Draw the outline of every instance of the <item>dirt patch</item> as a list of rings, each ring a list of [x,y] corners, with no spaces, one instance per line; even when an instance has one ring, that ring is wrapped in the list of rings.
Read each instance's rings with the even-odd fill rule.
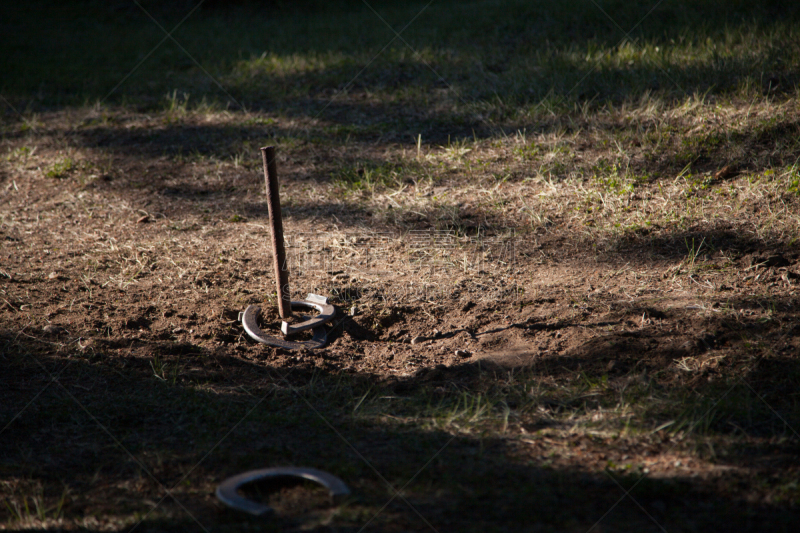
[[[754,173],[726,174],[719,191],[739,190],[740,208],[731,213],[726,202],[706,199],[697,182],[645,181],[622,191],[595,177],[548,183],[527,172],[513,155],[519,146],[476,141],[467,157],[446,147],[419,158],[397,145],[360,144],[337,178],[321,170],[336,165],[337,156],[305,143],[281,150],[280,167],[293,297],[312,292],[328,296],[338,309],[327,348],[311,353],[290,352],[253,343],[243,331],[237,316],[248,304],[262,305],[262,329],[278,334],[266,212],[259,165],[164,153],[134,137],[135,154],[123,155],[119,138],[95,131],[68,133],[68,117],[56,114],[42,118],[49,128],[30,137],[10,136],[3,140],[0,287],[0,330],[8,373],[0,390],[5,424],[22,445],[2,459],[12,509],[22,509],[33,493],[51,508],[61,499],[58,479],[26,485],[19,466],[26,446],[45,454],[45,463],[76,478],[62,502],[71,518],[91,509],[97,499],[89,466],[118,440],[137,461],[126,466],[103,460],[99,474],[119,503],[141,511],[140,491],[157,500],[158,484],[136,476],[147,469],[159,483],[179,483],[193,513],[205,520],[235,520],[212,504],[213,482],[238,469],[316,460],[354,480],[360,494],[382,494],[382,482],[363,481],[375,473],[335,459],[356,449],[373,451],[382,471],[413,469],[451,441],[455,455],[431,467],[434,476],[410,498],[443,525],[457,518],[455,507],[480,498],[492,463],[508,478],[544,476],[548,485],[592,486],[578,496],[585,502],[602,492],[604,505],[617,481],[628,489],[645,477],[651,484],[640,500],[659,521],[670,522],[686,488],[713,511],[741,504],[756,515],[791,513],[798,496],[791,482],[796,448],[794,392],[797,379],[799,257],[793,237],[797,197],[780,193],[770,181],[754,187]],[[282,433],[261,438],[242,425],[239,443],[192,475],[190,467],[221,428],[249,402],[270,397],[289,420],[264,417],[260,431],[277,424]],[[364,524],[382,504],[377,496],[353,502],[344,515],[319,510],[302,487],[282,495],[291,529],[311,514],[318,523]],[[333,427],[312,417],[314,430],[302,431],[291,420],[310,406],[348,428],[353,447],[329,453],[318,437]],[[82,410],[73,427],[57,425],[61,402],[85,393],[101,423],[126,430],[109,440]],[[380,185],[345,180],[350,162],[383,159],[393,162]],[[482,157],[492,157],[494,168],[516,165],[516,179],[498,182],[489,170],[470,180],[458,174]],[[64,388],[40,413],[31,397],[58,377]],[[194,144],[198,126],[191,121],[165,139],[176,146]],[[155,125],[152,118],[130,116],[124,126],[140,135]],[[125,386],[136,392],[118,412],[106,407]],[[391,506],[386,515],[413,525],[414,515]],[[182,405],[205,421],[194,429],[180,415]],[[47,443],[64,438],[75,452],[52,451]],[[514,523],[519,501],[502,496]],[[420,177],[448,161],[435,180]],[[690,221],[673,218],[677,209],[688,209]],[[221,114],[209,127],[223,127],[230,118]],[[59,430],[37,429],[37,416]],[[475,471],[456,472],[462,459]],[[588,526],[603,512],[581,517]],[[359,180],[378,167],[362,166]],[[551,524],[569,524],[560,514]],[[239,132],[258,139],[259,131]]]

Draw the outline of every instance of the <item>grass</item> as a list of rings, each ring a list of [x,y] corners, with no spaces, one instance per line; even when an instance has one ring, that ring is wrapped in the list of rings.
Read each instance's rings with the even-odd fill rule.
[[[132,468],[140,491],[156,495],[162,482],[192,510],[209,487],[208,474],[219,469],[230,472],[249,467],[254,461],[302,463],[310,461],[347,479],[362,496],[346,505],[335,518],[341,524],[360,524],[373,517],[384,498],[391,495],[350,450],[350,443],[369,457],[392,484],[401,485],[441,446],[448,448],[430,473],[424,472],[408,495],[417,503],[432,499],[449,512],[480,497],[505,506],[511,514],[483,516],[481,523],[516,527],[526,522],[515,493],[494,484],[497,474],[512,481],[522,458],[510,449],[498,453],[498,438],[528,446],[546,445],[546,455],[532,460],[537,467],[554,468],[578,446],[608,454],[615,449],[671,440],[683,458],[712,453],[718,462],[737,453],[739,427],[786,439],[785,429],[775,426],[768,407],[740,383],[731,390],[726,383],[702,393],[660,388],[651,381],[639,379],[637,373],[615,377],[587,371],[558,376],[546,370],[531,370],[502,375],[487,372],[451,391],[447,379],[434,381],[437,388],[421,385],[402,392],[354,375],[318,373],[291,378],[251,364],[232,382],[227,374],[240,363],[226,362],[227,370],[214,370],[213,354],[202,349],[187,360],[172,349],[143,364],[108,358],[110,345],[99,348],[100,365],[79,358],[60,374],[60,381],[92,414],[70,408],[72,401],[59,391],[46,392],[37,403],[37,419],[25,415],[12,434],[37,450],[42,446],[24,436],[36,426],[54,424],[65,413],[71,413],[75,426],[62,428],[64,442],[73,442],[72,453],[81,456],[100,446],[106,449],[99,463],[84,462],[60,498],[26,490],[7,499],[10,524],[59,524],[97,505],[86,491],[94,468],[108,471],[102,476],[125,480]],[[169,503],[147,518],[147,527],[185,527],[180,509]],[[149,509],[131,501],[127,512],[103,513],[118,528],[132,527]],[[625,474],[648,468],[641,458],[625,459],[621,453],[603,461],[605,470]],[[22,344],[6,338],[4,352],[19,370],[33,365]],[[769,481],[762,490],[792,501],[796,493],[787,477]],[[191,468],[199,452],[214,446],[221,430],[233,432],[201,467]],[[99,379],[115,381],[115,405],[108,404],[108,394],[91,386]],[[673,502],[672,489],[667,482],[644,492]],[[100,423],[122,437],[118,447],[96,426]],[[55,479],[36,466],[29,475],[53,485]],[[543,482],[550,486],[576,483],[545,474]],[[560,427],[567,427],[576,444],[560,443]],[[569,525],[569,517],[548,514],[551,525]],[[171,456],[169,461],[147,451],[155,446]],[[304,447],[286,448],[299,435],[304,435]],[[232,515],[222,520],[229,527],[239,527],[240,521]],[[394,515],[390,511],[375,523],[387,525]],[[126,498],[122,485],[111,492],[119,498]],[[590,490],[573,498],[599,497]],[[46,356],[41,359],[49,366],[55,361]],[[94,444],[85,437],[97,433]],[[181,373],[169,371],[184,365]]]
[[[505,0],[376,6],[351,1],[305,7],[204,4],[178,27],[169,41],[136,4],[84,2],[0,6],[0,64],[3,113],[0,124],[0,257],[0,359],[9,372],[0,390],[0,499],[4,528],[126,529],[183,530],[210,523],[213,529],[414,529],[430,520],[439,530],[587,530],[602,517],[604,527],[629,530],[659,529],[633,504],[603,518],[628,490],[655,521],[671,530],[715,529],[761,523],[790,532],[800,495],[796,481],[797,300],[798,170],[798,8],[779,2],[662,2],[652,8],[619,1],[558,3]],[[246,341],[235,319],[245,305],[273,298],[258,146],[278,145],[284,211],[296,293],[326,293],[350,315],[339,323],[333,348],[314,356],[264,350]],[[309,526],[286,494],[287,515],[273,523],[251,522],[219,507],[211,495],[218,481],[247,469],[280,464],[314,465],[346,479],[355,496],[343,506],[315,514]],[[169,31],[194,7],[145,1],[144,8]],[[487,358],[499,354],[527,361],[510,367]],[[45,333],[48,324],[63,325],[62,334]],[[473,355],[453,360],[454,347]],[[268,304],[265,323],[278,318]]]
[[[30,5],[5,8],[7,19],[20,24],[18,32],[6,33],[5,46],[16,46],[16,54],[5,55],[3,68],[19,75],[4,79],[4,95],[35,95],[42,102],[122,101],[150,94],[166,95],[166,109],[178,111],[192,105],[255,108],[311,98],[307,113],[322,113],[325,100],[342,91],[359,93],[384,106],[440,107],[454,126],[461,120],[494,123],[533,118],[580,105],[586,111],[610,101],[621,104],[647,94],[670,98],[682,95],[742,95],[791,89],[793,67],[798,58],[794,8],[776,2],[723,9],[713,1],[691,6],[677,0],[660,3],[652,14],[649,6],[631,6],[622,2],[583,3],[566,10],[545,2],[494,2],[414,4],[378,10],[378,16],[397,30],[414,19],[398,40],[369,7],[359,2],[342,2],[323,8],[324,16],[306,18],[291,9],[279,9],[269,18],[254,17],[248,8],[227,11],[223,23],[218,11],[201,8],[175,30],[174,38],[189,54],[170,41],[164,42],[118,89],[114,88],[164,36],[144,11],[151,13],[162,26],[172,28],[183,18],[183,10],[155,4],[139,9],[121,2],[113,8],[127,12],[125,23],[100,3],[84,2],[76,9],[71,3],[37,12],[40,24],[31,24]],[[70,38],[71,47],[59,47],[54,43]],[[410,113],[396,113],[396,121],[406,120]],[[51,28],[47,37],[40,36],[39,27]],[[374,65],[368,63],[389,43]],[[206,77],[192,57],[214,78]],[[91,72],[90,76],[75,77],[75,72]]]
[[[44,174],[49,178],[59,179],[64,177],[73,169],[75,165],[74,161],[70,158],[66,158],[61,161],[56,162],[51,169]]]

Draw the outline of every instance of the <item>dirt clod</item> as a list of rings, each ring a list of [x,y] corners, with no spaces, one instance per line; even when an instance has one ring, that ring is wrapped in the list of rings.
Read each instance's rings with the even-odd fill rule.
[[[57,325],[49,324],[42,328],[43,333],[54,336],[63,334],[67,332],[65,328]]]

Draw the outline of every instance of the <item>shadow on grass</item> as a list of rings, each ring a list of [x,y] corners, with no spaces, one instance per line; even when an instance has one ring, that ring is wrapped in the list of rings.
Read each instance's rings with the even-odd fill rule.
[[[601,322],[588,318],[543,323],[532,319],[503,328],[473,333],[476,338],[501,334],[519,339],[506,348],[491,350],[477,362],[448,369],[422,370],[419,378],[433,386],[466,380],[481,383],[481,373],[493,374],[495,388],[512,379],[520,382],[518,393],[511,401],[518,406],[530,401],[524,393],[538,379],[551,378],[559,385],[540,393],[552,399],[542,403],[558,411],[571,410],[585,414],[600,407],[612,410],[627,402],[639,409],[637,415],[650,429],[669,422],[670,431],[745,438],[747,452],[737,452],[728,458],[729,464],[768,465],[775,442],[784,441],[782,460],[798,452],[800,417],[794,392],[800,385],[800,362],[795,355],[800,344],[800,326],[796,326],[800,296],[739,296],[710,300],[701,305],[663,308],[656,299],[650,302],[621,301],[611,305],[611,311],[603,315]],[[525,340],[565,333],[574,337],[577,328],[594,332],[566,349],[550,353]]]
[[[102,179],[88,184],[134,200],[152,193],[199,206],[235,196],[237,187],[241,190],[244,176],[248,177],[247,189],[260,184],[260,146],[274,145],[292,157],[288,171],[281,171],[281,181],[324,185],[339,184],[347,192],[396,190],[415,183],[457,187],[467,177],[448,175],[433,163],[402,158],[393,160],[377,152],[376,148],[395,144],[412,146],[419,129],[395,130],[388,121],[376,128],[352,124],[346,133],[330,125],[299,127],[277,121],[271,124],[198,124],[196,118],[186,117],[175,122],[158,126],[145,124],[128,127],[117,125],[89,126],[67,131],[45,128],[56,137],[64,136],[66,146],[89,150],[88,155],[94,167],[106,169]],[[775,118],[755,128],[728,132],[718,131],[691,135],[670,126],[660,133],[641,134],[638,122],[621,126],[608,117],[597,117],[576,123],[568,116],[551,118],[525,127],[530,134],[598,128],[621,140],[635,156],[626,163],[630,179],[659,183],[672,183],[679,174],[686,180],[688,197],[703,198],[725,193],[718,188],[728,176],[717,180],[712,174],[724,167],[731,169],[731,175],[792,166],[800,156],[800,124],[793,120]],[[570,175],[607,178],[612,162],[601,161],[591,166],[574,161],[562,162],[545,172],[556,183]],[[537,176],[536,169],[545,163],[541,154],[528,161],[514,161],[505,179],[512,183]],[[426,136],[429,149],[451,146],[451,141],[468,143],[497,134],[486,130],[475,130],[473,124],[470,135],[450,138],[451,129],[440,130],[441,146]],[[182,169],[195,163],[229,163],[218,177],[189,175]],[[303,217],[309,212],[332,221],[332,216],[315,212],[317,206],[298,204],[298,216]],[[379,117],[391,121],[396,118],[391,109],[376,109]],[[20,130],[7,136],[23,138],[27,135]],[[796,196],[786,187],[787,199]],[[364,209],[352,204],[347,209]]]
[[[598,258],[604,262],[617,263],[622,256],[636,264],[671,263],[677,260],[685,260],[684,272],[694,271],[699,274],[721,272],[732,265],[740,266],[742,270],[749,271],[759,267],[779,269],[795,266],[800,258],[794,237],[764,232],[760,236],[744,230],[738,225],[723,220],[694,225],[686,229],[670,230],[655,227],[634,229],[598,245]],[[769,272],[777,282],[776,269]]]
[[[379,383],[371,375],[334,371],[314,365],[326,352],[276,367],[270,361],[280,353],[268,350],[257,360],[233,356],[228,345],[214,349],[141,339],[124,348],[113,338],[83,352],[75,342],[37,339],[6,330],[1,334],[3,371],[0,375],[0,426],[3,430],[0,461],[6,504],[0,515],[13,531],[15,518],[35,517],[35,500],[46,518],[74,520],[90,531],[99,527],[82,521],[88,515],[103,517],[116,529],[128,529],[142,518],[144,531],[196,529],[196,521],[211,529],[239,528],[253,522],[221,507],[212,496],[216,482],[244,470],[281,465],[313,466],[340,476],[353,489],[353,498],[316,530],[358,529],[374,517],[372,530],[425,528],[425,520],[440,530],[586,530],[600,520],[603,528],[649,531],[676,530],[791,531],[797,517],[792,505],[797,496],[779,475],[772,500],[748,501],[731,487],[753,485],[755,472],[771,475],[777,469],[790,468],[798,449],[795,428],[799,420],[793,393],[800,383],[800,368],[792,353],[774,350],[782,341],[797,341],[797,327],[787,331],[774,321],[714,314],[686,331],[686,339],[660,341],[662,333],[655,325],[637,332],[601,335],[561,355],[516,354],[518,364],[490,360],[422,371],[410,377]],[[547,412],[569,411],[575,417],[621,398],[642,409],[646,425],[655,427],[672,417],[684,432],[705,437],[735,436],[739,440],[714,462],[741,471],[725,475],[652,477],[639,470],[596,467],[618,457],[631,439],[576,437],[566,450],[538,434],[500,429],[503,415],[491,406],[509,405],[522,425],[535,428]],[[685,372],[673,367],[679,359],[711,360],[723,352],[729,355],[712,371]],[[256,523],[269,528],[299,529],[301,516]],[[650,309],[653,318],[670,313],[679,324],[695,320],[691,311]],[[527,394],[530,385],[550,380],[563,384],[532,398]],[[755,309],[764,304],[743,299],[726,303],[732,309]],[[798,299],[774,301],[777,312],[797,309]],[[603,448],[603,459],[581,451],[586,444]],[[381,510],[393,494],[384,479],[404,493]],[[491,402],[483,413],[474,402],[476,395]],[[619,322],[643,309],[619,311]],[[541,330],[534,321],[521,328],[533,333]],[[651,438],[642,437],[644,446],[655,446]],[[507,386],[513,374],[518,384]]]
[[[379,123],[371,125],[345,120],[338,126],[328,124],[289,128],[276,121],[268,125],[249,124],[223,125],[200,125],[180,120],[157,128],[151,125],[128,128],[113,126],[88,126],[66,134],[70,143],[85,148],[97,149],[102,153],[118,156],[134,156],[145,160],[167,156],[172,160],[209,158],[220,161],[229,161],[239,157],[252,166],[258,159],[258,147],[271,144],[288,148],[313,146],[318,150],[355,142],[365,145],[401,143],[411,146],[419,133],[423,135],[427,146],[448,146],[453,142],[490,138],[499,132],[475,122],[462,127],[444,126],[433,131],[420,122],[403,128],[395,128],[394,122],[400,115],[389,107],[375,106],[370,111]],[[693,135],[672,128],[660,133],[642,134],[640,122],[621,127],[614,119],[600,117],[577,121],[567,114],[561,117],[544,118],[522,126],[529,134],[555,132],[568,133],[590,125],[595,129],[612,131],[631,148],[642,146],[642,156],[632,162],[631,170],[640,175],[672,178],[688,165],[695,173],[731,165],[740,172],[765,167],[766,155],[771,166],[791,165],[800,155],[800,145],[797,140],[800,130],[798,121],[773,118],[757,127],[734,131],[715,131]],[[321,173],[335,171],[338,165],[350,162],[345,154],[338,164],[333,159]],[[378,166],[387,162],[375,161]]]
[[[726,95],[748,84],[766,91],[792,91],[798,80],[791,46],[774,45],[774,34],[792,27],[800,15],[795,3],[782,1],[729,4],[672,0],[654,6],[615,1],[599,3],[587,1],[567,6],[549,1],[415,3],[407,6],[377,6],[378,15],[362,2],[338,2],[316,9],[254,3],[248,8],[198,10],[173,35],[180,46],[165,38],[158,24],[172,30],[191,9],[191,3],[144,2],[156,21],[130,3],[68,2],[56,8],[29,4],[7,5],[3,17],[13,31],[3,32],[3,70],[17,74],[4,79],[3,92],[19,98],[19,106],[63,107],[111,97],[147,107],[158,106],[166,93],[191,95],[192,101],[209,101],[302,117],[321,117],[343,125],[390,123],[397,134],[471,136],[474,129],[480,136],[488,123],[514,122],[542,102],[630,101],[653,92],[675,99],[694,94]],[[749,48],[739,41],[760,35]]]

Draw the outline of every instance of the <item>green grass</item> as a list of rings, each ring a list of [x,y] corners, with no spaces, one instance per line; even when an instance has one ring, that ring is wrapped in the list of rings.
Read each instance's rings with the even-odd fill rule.
[[[126,3],[70,2],[45,8],[36,4],[6,4],[1,14],[13,31],[2,31],[0,68],[5,72],[0,91],[23,108],[101,101],[156,106],[165,101],[172,112],[196,106],[282,108],[291,113],[328,116],[349,100],[348,92],[397,111],[396,121],[445,121],[451,125],[524,120],[581,104],[598,105],[634,101],[646,94],[672,99],[688,94],[751,96],[765,91],[792,92],[800,59],[798,8],[781,2],[749,3],[688,2],[667,0],[650,12],[651,6],[618,1],[572,3],[565,7],[548,1],[505,1],[416,3],[388,8],[376,5],[379,16],[398,31],[413,21],[399,38],[362,2],[342,2],[318,9],[320,17],[286,7],[268,10],[246,7],[230,9],[222,17],[217,9],[200,7],[173,33],[177,44],[168,39],[149,56],[165,35],[143,11]],[[166,29],[172,29],[190,9],[145,2],[144,6]]]
[[[44,174],[50,178],[59,179],[65,177],[75,166],[75,162],[70,158],[66,158],[56,163]]]

